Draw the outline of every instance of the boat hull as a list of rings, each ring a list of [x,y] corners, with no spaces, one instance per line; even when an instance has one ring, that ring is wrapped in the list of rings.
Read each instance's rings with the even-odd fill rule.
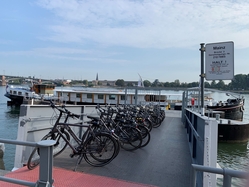
[[[11,100],[11,101],[8,102],[8,105],[21,105],[23,102],[24,97],[23,96],[13,95],[6,93],[3,95]]]
[[[55,86],[54,85],[46,84],[34,84],[33,87],[24,87],[11,85],[7,85],[6,88],[6,93],[3,95],[6,97],[10,99],[11,100],[6,103],[9,105],[20,105],[24,103],[33,102],[33,99],[42,101],[49,97]]]
[[[230,143],[239,142],[245,142],[249,140],[249,123],[242,123],[234,121],[230,122],[229,121],[227,122],[223,122],[218,124],[218,141],[221,142],[232,142]]]
[[[244,110],[243,103],[237,103],[239,104],[235,104],[224,106],[207,106],[207,110],[216,111],[220,111],[224,113],[224,118],[226,119],[237,120],[241,121],[243,120],[243,116]]]

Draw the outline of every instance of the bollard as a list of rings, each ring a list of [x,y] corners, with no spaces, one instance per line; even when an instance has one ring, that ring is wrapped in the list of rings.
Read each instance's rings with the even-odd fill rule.
[[[39,179],[37,182],[36,187],[52,187],[52,185],[54,181],[52,177],[53,159],[53,145],[57,142],[53,140],[44,140],[37,143],[37,144],[40,150],[40,164]]]

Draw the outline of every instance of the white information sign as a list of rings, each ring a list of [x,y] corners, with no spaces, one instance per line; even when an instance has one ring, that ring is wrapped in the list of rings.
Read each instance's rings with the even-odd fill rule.
[[[229,80],[233,79],[234,75],[234,43],[232,42],[220,42],[222,43],[218,43],[206,44],[205,49],[205,76],[206,80]]]

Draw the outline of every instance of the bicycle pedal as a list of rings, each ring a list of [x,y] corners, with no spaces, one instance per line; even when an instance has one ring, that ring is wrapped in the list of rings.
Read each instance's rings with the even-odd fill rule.
[[[73,152],[69,155],[72,159],[76,154],[76,152]]]
[[[68,155],[72,158],[74,157],[74,154],[72,154]]]

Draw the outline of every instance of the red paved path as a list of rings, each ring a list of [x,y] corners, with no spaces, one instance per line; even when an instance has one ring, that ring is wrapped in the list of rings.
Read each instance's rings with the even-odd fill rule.
[[[122,180],[115,179],[107,177],[99,176],[90,174],[86,174],[81,172],[76,172],[59,168],[54,167],[53,172],[53,177],[54,181],[53,186],[56,187],[78,187],[82,186],[87,187],[118,187],[154,187],[153,185],[149,185],[136,183]],[[13,178],[18,179],[24,180],[32,182],[36,182],[38,178],[39,172],[39,167],[33,170],[29,170],[25,167],[24,167],[12,172],[11,172],[5,175],[5,177]],[[24,187],[21,185],[13,184],[0,181],[0,186],[9,187]]]

